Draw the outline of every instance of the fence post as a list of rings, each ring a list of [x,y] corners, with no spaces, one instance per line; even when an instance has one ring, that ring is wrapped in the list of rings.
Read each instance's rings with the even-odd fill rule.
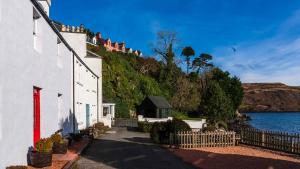
[[[264,148],[265,144],[265,132],[263,130],[262,135],[262,145]]]

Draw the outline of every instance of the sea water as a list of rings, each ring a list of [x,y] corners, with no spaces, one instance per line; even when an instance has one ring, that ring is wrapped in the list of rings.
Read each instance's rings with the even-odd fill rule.
[[[259,112],[253,113],[251,112],[246,114],[251,117],[251,120],[247,122],[255,128],[263,130],[267,130],[283,132],[294,133],[300,133],[300,112]]]

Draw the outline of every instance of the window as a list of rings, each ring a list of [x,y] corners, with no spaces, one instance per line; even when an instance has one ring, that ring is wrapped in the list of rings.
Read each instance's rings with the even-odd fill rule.
[[[108,115],[106,114],[109,114],[109,107],[103,107],[103,115],[104,117]]]

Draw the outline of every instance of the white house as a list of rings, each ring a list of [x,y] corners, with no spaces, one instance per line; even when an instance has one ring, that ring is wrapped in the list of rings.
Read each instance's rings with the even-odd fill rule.
[[[1,32],[0,45],[0,160],[0,169],[10,165],[27,165],[27,153],[30,147],[41,138],[48,137],[56,131],[62,128],[65,134],[75,132],[79,129],[82,129],[98,121],[102,118],[102,90],[101,57],[90,58],[87,54],[85,42],[75,43],[77,38],[80,40],[86,36],[76,29],[76,33],[60,33],[49,18],[49,8],[51,4],[51,0],[10,0],[8,1],[0,0],[0,28]]]
[[[79,27],[73,28],[72,29],[60,30],[62,35],[71,46],[78,55],[74,62],[74,92],[73,90],[74,95],[75,105],[74,109],[76,121],[77,126],[76,130],[80,130],[90,126],[99,121],[101,117],[102,111],[102,58],[99,56],[95,56],[95,54],[88,53],[86,45],[86,35]]]

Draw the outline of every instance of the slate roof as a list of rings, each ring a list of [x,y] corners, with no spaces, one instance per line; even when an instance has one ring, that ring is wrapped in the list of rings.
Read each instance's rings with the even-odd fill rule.
[[[161,96],[148,96],[148,97],[157,108],[171,108],[171,106],[165,98]]]

